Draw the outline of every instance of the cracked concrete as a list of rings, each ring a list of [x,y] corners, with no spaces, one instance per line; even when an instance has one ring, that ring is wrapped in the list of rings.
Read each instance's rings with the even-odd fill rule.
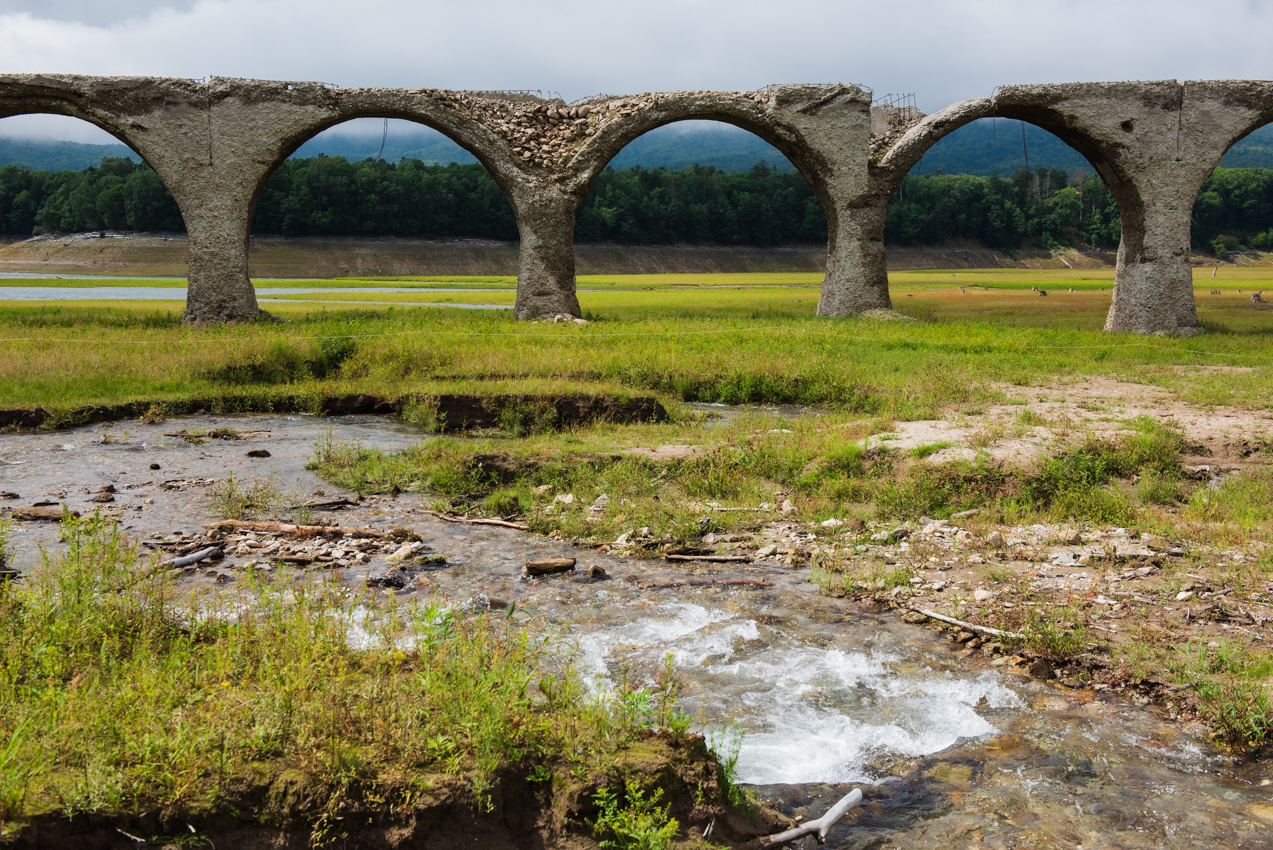
[[[651,129],[681,120],[716,120],[739,126],[775,145],[801,171],[826,210],[830,236],[819,316],[843,316],[890,308],[883,231],[887,200],[924,152],[946,135],[975,119],[994,116],[1028,121],[1052,132],[1086,156],[1109,186],[1122,211],[1123,232],[1114,298],[1106,331],[1183,334],[1198,330],[1188,259],[1190,210],[1202,183],[1234,141],[1273,119],[1273,83],[1250,81],[1096,83],[1002,87],[991,97],[961,102],[925,118],[914,112],[897,121],[862,88],[848,85],[778,85],[754,92],[678,92],[596,97],[574,104],[520,93],[335,88],[312,82],[15,74],[0,76],[0,117],[37,112],[67,115],[94,123],[137,151],[170,189],[182,212],[189,235],[188,322],[251,321],[261,316],[247,271],[248,235],[255,205],[273,170],[314,134],[352,118],[379,117],[411,120],[442,132],[474,155],[488,170],[512,205],[522,239],[516,316],[521,319],[564,313],[578,316],[573,239],[575,211],[596,178],[621,148]]]

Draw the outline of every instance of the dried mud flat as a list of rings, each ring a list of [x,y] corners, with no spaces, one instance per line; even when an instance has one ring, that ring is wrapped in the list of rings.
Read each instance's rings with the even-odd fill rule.
[[[1179,427],[1195,452],[1184,459],[1187,464],[1212,466],[1216,469],[1244,469],[1257,459],[1259,441],[1273,435],[1273,413],[1229,407],[1201,407],[1181,401],[1167,388],[1097,377],[1062,379],[1048,385],[1024,387],[1003,385],[999,388],[1013,403],[992,405],[973,412],[955,411],[946,419],[899,422],[889,434],[872,437],[868,445],[906,451],[939,443],[952,444],[928,456],[932,462],[986,458],[1021,465],[1055,454],[1058,446],[1077,433],[1114,434],[1127,430],[1132,421],[1142,416]],[[1228,368],[1223,371],[1242,372],[1243,368]]]

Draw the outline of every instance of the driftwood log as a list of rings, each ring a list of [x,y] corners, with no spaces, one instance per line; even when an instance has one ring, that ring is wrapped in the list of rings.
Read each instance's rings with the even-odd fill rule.
[[[1018,633],[1005,631],[975,624],[960,620],[923,609],[911,608],[910,610],[930,618],[976,632],[982,633],[1001,638],[1020,638]]]
[[[538,576],[571,571],[575,570],[576,558],[553,558],[530,561],[523,567],[523,574],[530,576]]]
[[[664,560],[673,561],[692,561],[715,562],[751,562],[753,557],[745,555],[696,555],[666,554]]]
[[[816,832],[820,843],[825,843],[830,828],[836,823],[849,811],[860,803],[863,797],[861,790],[855,788],[833,806],[821,818],[804,823],[790,830],[761,839],[761,846],[768,848],[788,843],[806,835]]]
[[[47,507],[14,508],[10,514],[15,520],[39,521],[61,521],[63,517],[63,507]],[[72,517],[80,517],[80,512],[72,510],[66,512]]]
[[[224,556],[222,550],[218,547],[214,546],[200,550],[191,554],[176,558],[161,565],[166,568],[184,568],[198,563],[204,560],[219,560]]]
[[[637,584],[638,589],[663,589],[689,586],[693,587],[702,586],[734,586],[771,587],[772,583],[759,579],[686,579],[667,582],[646,582]]]
[[[356,537],[376,539],[386,539],[388,533],[369,527],[316,526],[299,525],[276,522],[234,520],[223,520],[218,522],[205,524],[204,528],[211,528],[225,531],[229,530],[263,532],[288,535],[298,537],[322,537],[332,539],[347,537]]]
[[[458,523],[487,525],[510,528],[521,531],[529,531],[528,526],[503,520],[495,519],[452,517],[439,512],[428,510],[420,512],[449,522]]]

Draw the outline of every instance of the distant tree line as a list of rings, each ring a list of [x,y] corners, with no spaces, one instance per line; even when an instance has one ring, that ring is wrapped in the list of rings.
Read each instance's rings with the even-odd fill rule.
[[[397,163],[319,156],[288,160],[272,176],[259,201],[252,231],[289,236],[373,236],[476,237],[513,241],[518,235],[513,213],[501,191],[480,164],[429,165],[407,158]],[[712,167],[607,169],[599,177],[578,212],[575,237],[580,242],[612,241],[627,244],[715,244],[760,246],[825,242],[828,233],[822,205],[797,171],[782,171],[761,161],[747,172],[725,172]],[[907,177],[890,202],[884,229],[887,243],[937,246],[949,239],[974,239],[992,248],[1010,250],[1029,245],[1116,247],[1120,232],[1119,210],[1099,177],[1057,169],[1021,170],[1008,177],[931,174]],[[106,157],[99,166],[79,171],[43,172],[10,165],[0,167],[0,232],[24,233],[108,230],[174,231],[183,229],[179,208],[151,168],[128,159]],[[1248,246],[1273,251],[1273,169],[1217,169],[1204,185],[1193,210],[1194,247],[1221,252]]]
[[[1032,173],[1022,168],[1006,179],[993,174],[988,178],[937,173],[907,177],[890,202],[885,225],[885,241],[897,244],[940,245],[950,238],[974,239],[989,247],[1010,250],[1029,244],[1042,247],[1087,245],[1098,247],[1116,247],[1120,239],[1121,221],[1117,204],[1101,179],[1078,172],[1072,177],[1063,169],[1040,169]]]

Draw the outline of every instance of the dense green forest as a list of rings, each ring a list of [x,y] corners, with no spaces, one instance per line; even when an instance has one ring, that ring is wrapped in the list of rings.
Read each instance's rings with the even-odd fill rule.
[[[258,204],[253,232],[291,236],[378,235],[517,239],[516,223],[506,199],[482,167],[475,164],[429,165],[409,158],[396,163],[321,156],[287,161],[271,178]],[[762,246],[826,241],[824,210],[801,175],[761,162],[745,172],[727,172],[711,167],[606,169],[578,211],[575,239],[582,242],[612,241],[629,244],[714,244]],[[884,236],[889,243],[939,245],[950,239],[973,239],[1002,251],[1028,246],[1117,246],[1120,228],[1117,204],[1099,179],[1084,172],[1042,168],[1032,172],[1020,169],[1008,177],[932,174],[910,175],[890,203]],[[144,164],[108,156],[99,166],[79,171],[43,172],[10,165],[0,167],[0,232],[17,233],[102,230],[180,230],[181,212],[156,175]],[[1262,169],[1217,169],[1204,185],[1194,209],[1194,247],[1221,252],[1248,246],[1273,251],[1273,171]]]

